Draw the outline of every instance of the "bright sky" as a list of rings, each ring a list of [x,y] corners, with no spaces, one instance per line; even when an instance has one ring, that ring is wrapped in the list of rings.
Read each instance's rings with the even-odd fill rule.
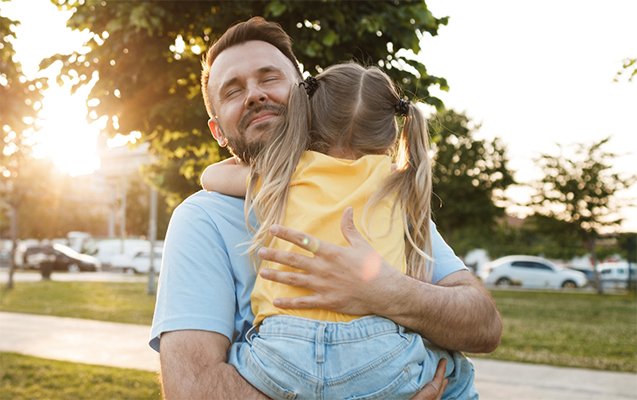
[[[99,133],[99,124],[88,125],[86,117],[87,113],[86,100],[90,87],[84,87],[72,95],[67,85],[58,86],[54,79],[49,79],[49,88],[44,94],[42,105],[36,124],[38,145],[34,149],[36,157],[49,157],[61,171],[75,175],[91,173],[100,167],[97,149],[97,140]],[[38,72],[40,60],[59,52],[64,53],[80,48],[83,42],[82,35],[65,27],[69,14],[60,12],[49,0],[40,0],[18,1],[14,0],[8,3],[0,3],[2,9],[8,17],[21,22],[16,29],[18,39],[14,44],[17,59],[22,65],[27,76],[35,76]],[[43,75],[53,78],[59,69],[52,68]]]
[[[489,138],[499,136],[507,146],[511,169],[517,170],[516,177],[522,183],[540,176],[532,161],[541,153],[557,154],[556,144],[593,143],[609,135],[613,136],[607,149],[623,155],[614,162],[618,171],[637,175],[637,79],[630,83],[626,79],[612,82],[626,57],[637,57],[637,2],[630,0],[610,0],[602,2],[586,0],[545,0],[523,1],[487,0],[426,0],[435,16],[450,16],[449,24],[442,27],[434,39],[427,35],[422,44],[421,56],[431,74],[446,77],[450,87],[450,92],[433,92],[449,107],[467,113],[471,119],[482,124],[480,135]],[[627,219],[623,226],[624,230],[637,231],[637,207],[622,210]],[[637,199],[637,184],[625,196]],[[508,193],[515,198],[523,198],[523,191],[513,190]]]
[[[507,1],[503,0],[428,0],[427,4],[436,16],[450,16],[449,24],[440,28],[438,37],[425,37],[421,56],[431,74],[446,77],[451,88],[449,92],[434,92],[447,106],[467,113],[474,121],[482,124],[480,135],[491,138],[498,135],[507,146],[511,169],[515,169],[518,181],[525,182],[540,175],[532,160],[542,153],[556,153],[556,144],[592,143],[608,135],[613,135],[608,149],[623,154],[616,162],[617,171],[637,174],[637,80],[629,84],[625,79],[617,83],[612,80],[626,57],[637,57],[637,2],[630,0],[610,0],[603,2],[564,0]],[[43,106],[41,118],[42,155],[50,157],[66,172],[87,173],[98,167],[96,146],[98,127],[85,125],[84,91],[69,99],[62,88],[54,88]],[[65,27],[66,16],[58,12],[49,0],[14,1],[0,5],[11,18],[23,20],[18,32],[20,39],[15,45],[27,73],[35,73],[40,58],[80,47],[83,38]],[[622,210],[627,219],[623,226],[624,230],[637,231],[637,207]],[[518,189],[508,192],[514,199],[523,200],[525,192]],[[625,196],[637,197],[637,184]]]

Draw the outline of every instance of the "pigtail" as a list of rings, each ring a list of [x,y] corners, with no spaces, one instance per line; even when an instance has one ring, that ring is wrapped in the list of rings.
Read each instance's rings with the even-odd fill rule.
[[[424,281],[431,281],[432,273],[431,243],[430,230],[432,182],[431,170],[432,170],[426,121],[421,112],[414,104],[410,104],[400,136],[397,163],[396,188],[399,201],[403,209],[403,213],[406,230],[406,244],[407,274]]]
[[[396,215],[399,208],[405,228],[405,242],[407,274],[419,280],[430,282],[432,275],[432,262],[429,223],[431,216],[430,202],[432,189],[431,170],[431,161],[429,156],[427,128],[425,119],[419,109],[408,101],[396,100],[395,112],[405,118],[399,137],[395,156],[396,160],[396,170],[385,182],[382,188],[370,199],[368,206],[372,207],[379,203],[384,197],[391,194],[396,196],[391,215]]]

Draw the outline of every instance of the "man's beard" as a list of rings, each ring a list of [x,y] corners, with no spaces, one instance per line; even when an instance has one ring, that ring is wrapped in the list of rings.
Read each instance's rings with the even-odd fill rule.
[[[233,138],[227,138],[228,143],[227,147],[232,154],[246,164],[250,165],[257,155],[262,151],[265,146],[264,140],[261,138],[250,143],[247,143],[244,136],[243,135]]]
[[[254,115],[264,110],[276,111],[277,115],[285,115],[286,106],[275,104],[268,104],[251,110],[244,115],[239,122],[238,127],[238,134],[234,137],[225,136],[228,142],[228,148],[233,155],[245,163],[250,165],[272,137],[281,130],[284,125],[284,118],[278,118],[277,121],[267,121],[262,123],[257,129],[262,132],[260,136],[248,142],[246,138],[246,132],[247,126]]]

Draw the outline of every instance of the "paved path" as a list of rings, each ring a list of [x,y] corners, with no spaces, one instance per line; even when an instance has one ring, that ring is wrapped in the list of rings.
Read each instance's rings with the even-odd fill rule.
[[[46,358],[93,364],[158,371],[159,365],[157,354],[148,347],[149,326],[103,322],[88,320],[0,312],[0,351],[11,351]],[[637,399],[637,374],[618,373],[488,360],[474,359],[476,367],[476,384],[484,400],[526,399],[531,400],[610,400]]]
[[[111,282],[148,282],[148,275],[135,275],[109,271],[99,272],[79,272],[75,273],[65,272],[59,272],[53,271],[50,278],[55,281],[64,281]],[[37,271],[16,271],[14,274],[14,282],[34,282],[42,280],[41,274]],[[0,285],[4,285],[8,280],[8,268],[0,268]]]

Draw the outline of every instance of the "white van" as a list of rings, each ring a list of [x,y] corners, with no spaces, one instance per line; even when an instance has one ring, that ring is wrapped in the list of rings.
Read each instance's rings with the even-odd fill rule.
[[[114,238],[112,239],[105,239],[94,242],[95,252],[92,254],[99,259],[102,265],[108,267],[112,266],[113,257],[119,256],[132,256],[141,251],[148,251],[150,247],[149,241],[144,239],[125,239],[125,240]],[[155,241],[155,247],[163,247],[163,241]]]
[[[633,287],[637,282],[637,265],[635,264],[630,265],[630,271],[629,268],[629,263],[625,261],[621,261],[617,262],[607,262],[598,264],[597,268],[599,272],[600,280],[604,288],[612,288],[623,289],[627,288],[629,277],[629,271],[630,273],[630,280],[632,281]]]

